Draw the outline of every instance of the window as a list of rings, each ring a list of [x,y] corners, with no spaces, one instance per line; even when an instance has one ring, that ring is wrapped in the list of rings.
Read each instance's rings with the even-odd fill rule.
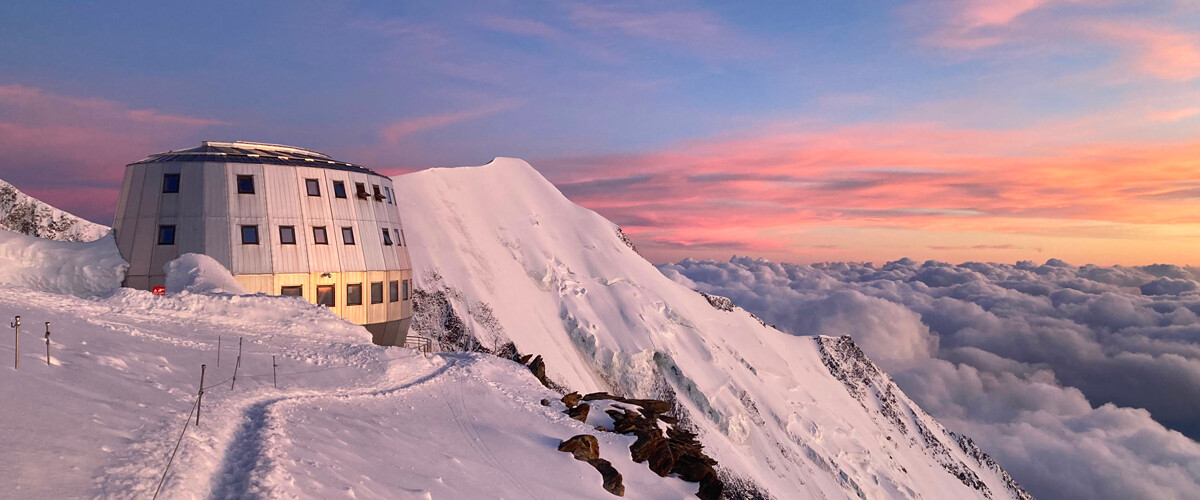
[[[397,302],[399,299],[399,281],[389,281],[389,302]]]
[[[158,235],[158,245],[175,245],[175,239],[176,225],[160,225]]]
[[[243,225],[241,228],[241,232],[242,244],[251,244],[255,245],[259,244],[258,228],[254,225]]]
[[[371,304],[380,304],[384,302],[383,295],[383,282],[372,282],[370,286],[371,294],[370,301],[371,299]]]
[[[255,194],[255,188],[254,181],[252,175],[240,175],[236,176],[237,190],[238,194]]]
[[[404,238],[404,234],[402,230],[393,229],[396,235],[396,240],[397,244],[402,246],[406,246],[406,242]]]
[[[393,200],[392,190],[388,187],[384,186],[384,192],[389,204],[394,204],[394,198]]]
[[[280,226],[279,231],[280,243],[284,245],[295,245],[296,243],[295,231],[294,226]]]
[[[383,244],[387,246],[393,245],[393,243],[389,230],[386,228],[382,228]]]
[[[380,185],[373,185],[373,194],[376,201],[383,201],[385,198],[380,189]]]
[[[163,178],[162,193],[179,193],[180,174],[176,173],[163,174]]]
[[[320,185],[318,179],[305,179],[306,189],[308,196],[320,196]]]
[[[332,285],[318,285],[316,289],[317,295],[317,304],[322,306],[331,307],[335,307],[335,287]]]
[[[347,300],[346,304],[349,306],[358,305],[362,305],[362,288],[361,284],[347,284]]]
[[[345,199],[347,196],[344,181],[333,181],[333,189],[335,197]]]
[[[345,245],[354,245],[355,243],[353,229],[352,227],[342,227],[341,230],[343,241]]]
[[[327,245],[328,243],[326,228],[322,226],[318,226],[313,228],[314,243],[318,245]]]
[[[355,183],[356,191],[356,196],[361,199],[368,199],[369,195],[366,190],[365,183]]]
[[[403,289],[402,300],[409,300],[410,292],[410,280],[403,280]]]
[[[303,286],[282,286],[281,289],[280,295],[285,296],[294,296],[303,297]]]

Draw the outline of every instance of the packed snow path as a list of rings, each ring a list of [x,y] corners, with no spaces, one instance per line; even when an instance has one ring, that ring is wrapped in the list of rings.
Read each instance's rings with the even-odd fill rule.
[[[602,455],[622,472],[631,498],[690,498],[696,484],[658,477],[629,458],[630,436],[603,434],[562,414],[558,395],[541,387],[523,366],[490,356],[461,354],[422,356],[407,349],[371,346],[366,332],[304,302],[279,297],[178,294],[159,298],[143,291],[120,290],[105,298],[83,299],[0,285],[0,315],[23,317],[20,370],[0,367],[0,394],[7,416],[0,424],[0,472],[17,479],[11,493],[26,498],[102,497],[107,498],[150,498],[186,418],[192,419],[159,498],[208,499],[245,498],[609,498],[595,469],[555,449],[560,440],[582,433],[598,434]],[[201,363],[208,365],[200,425],[194,426],[194,406]],[[52,366],[45,365],[41,326],[46,320],[52,323]],[[239,336],[243,337],[243,353],[235,389],[230,390]],[[272,387],[271,355],[279,362],[279,389]],[[221,364],[216,366],[217,335],[222,337]],[[11,342],[0,344],[0,352],[11,352]]]

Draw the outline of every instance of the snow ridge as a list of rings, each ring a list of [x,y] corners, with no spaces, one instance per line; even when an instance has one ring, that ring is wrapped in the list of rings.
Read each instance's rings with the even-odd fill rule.
[[[5,181],[0,180],[0,228],[27,235],[59,241],[84,242],[99,240],[109,232],[110,228],[83,219],[54,207],[42,201],[27,195]]]
[[[985,454],[974,454],[911,401],[853,343],[783,334],[720,297],[703,296],[667,277],[635,252],[612,222],[567,200],[556,188],[522,160],[499,158],[482,167],[432,169],[394,178],[411,240],[418,289],[440,297],[429,322],[413,321],[436,336],[448,317],[469,318],[484,305],[517,352],[542,355],[549,378],[580,393],[603,391],[634,398],[650,397],[674,402],[682,420],[694,430],[737,497],[803,498],[1028,498]],[[462,335],[487,330],[460,319]]]

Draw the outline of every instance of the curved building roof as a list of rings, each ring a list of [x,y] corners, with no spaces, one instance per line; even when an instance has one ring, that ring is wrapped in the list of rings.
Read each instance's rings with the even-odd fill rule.
[[[363,166],[340,161],[322,153],[297,147],[263,143],[237,141],[233,142],[204,141],[199,147],[153,154],[142,160],[130,164],[170,162],[206,162],[267,164],[315,167],[355,172],[380,176],[384,176]]]

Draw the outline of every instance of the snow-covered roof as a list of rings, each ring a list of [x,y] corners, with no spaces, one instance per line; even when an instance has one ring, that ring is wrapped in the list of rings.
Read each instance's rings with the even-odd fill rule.
[[[298,147],[265,143],[238,141],[231,142],[205,141],[197,147],[154,154],[129,165],[149,163],[180,162],[208,162],[269,164],[314,167],[348,171],[383,176],[367,167],[334,159],[323,153]]]

